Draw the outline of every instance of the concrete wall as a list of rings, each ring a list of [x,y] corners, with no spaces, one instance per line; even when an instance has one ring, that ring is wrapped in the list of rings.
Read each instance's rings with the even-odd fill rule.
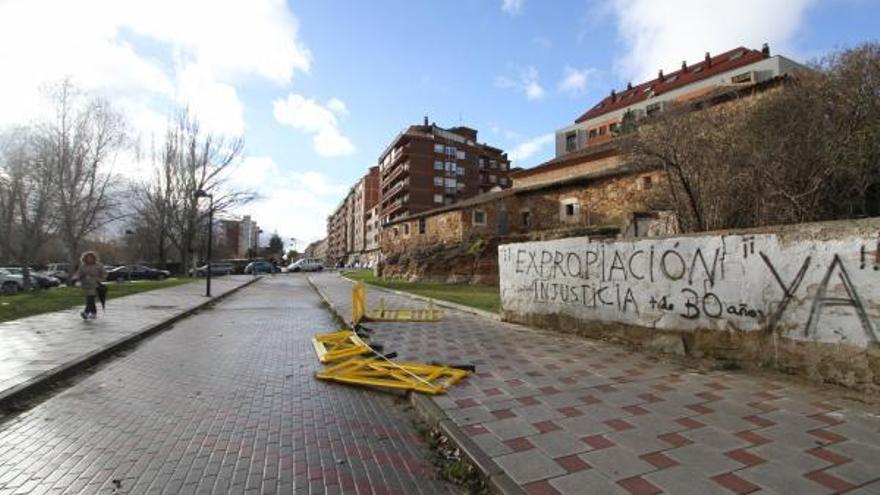
[[[617,334],[623,340],[647,345],[655,336],[650,330],[664,330],[701,337],[684,339],[684,347],[707,354],[765,362],[783,363],[787,368],[837,382],[870,382],[880,387],[880,357],[877,352],[880,337],[880,219],[810,224],[784,227],[775,232],[755,230],[739,233],[622,241],[594,242],[585,237],[499,246],[500,287],[504,314],[510,320],[554,326],[624,325],[616,330],[602,331],[604,336]],[[831,371],[821,369],[811,356],[785,343],[830,346],[838,351]],[[867,370],[846,371],[849,365],[861,368],[850,358],[870,349]],[[853,379],[852,373],[870,374]]]

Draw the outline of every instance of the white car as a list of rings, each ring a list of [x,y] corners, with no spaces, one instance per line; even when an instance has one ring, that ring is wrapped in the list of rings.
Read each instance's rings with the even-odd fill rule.
[[[285,271],[289,273],[294,272],[319,271],[323,270],[323,261],[318,258],[302,258],[287,266]]]
[[[5,269],[0,268],[0,291],[4,294],[14,294],[24,289],[24,281],[22,275],[15,274]]]

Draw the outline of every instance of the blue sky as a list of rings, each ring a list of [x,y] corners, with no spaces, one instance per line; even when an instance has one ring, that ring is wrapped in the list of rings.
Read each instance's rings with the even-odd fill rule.
[[[34,90],[40,83],[69,75],[86,89],[112,96],[142,136],[160,131],[170,107],[188,103],[213,131],[244,135],[248,154],[231,182],[261,192],[263,199],[236,212],[253,214],[264,230],[307,241],[322,236],[325,217],[399,130],[428,116],[442,126],[466,125],[479,129],[481,140],[509,151],[516,165],[528,167],[552,157],[552,131],[568,124],[611,89],[655,75],[658,69],[675,70],[682,59],[697,61],[705,51],[720,51],[741,45],[756,47],[768,40],[773,51],[803,61],[832,50],[877,38],[880,2],[865,0],[743,0],[734,3],[699,0],[452,0],[448,1],[356,0],[189,0],[185,1],[83,0],[0,0],[0,56],[12,77],[0,86],[0,125],[26,120],[42,106]],[[145,170],[129,156],[122,156],[118,170],[136,177]],[[58,13],[47,20],[44,12]]]

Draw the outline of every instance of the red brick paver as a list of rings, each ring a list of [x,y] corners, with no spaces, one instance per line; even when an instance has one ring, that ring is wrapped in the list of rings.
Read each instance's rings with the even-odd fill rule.
[[[478,416],[487,433],[471,437],[513,480],[524,480],[524,489],[536,493],[594,493],[825,493],[852,488],[853,493],[875,493],[880,482],[876,459],[880,456],[880,420],[872,409],[796,384],[730,371],[699,372],[601,342],[560,333],[521,327],[445,309],[442,323],[368,323],[378,340],[407,360],[473,363],[479,372],[433,401],[466,429]],[[350,313],[350,283],[332,273],[311,278],[345,317]],[[382,298],[388,306],[419,307],[425,303],[368,288],[368,306]],[[465,400],[482,414],[468,414],[469,421],[460,420],[458,401]],[[533,448],[523,450],[526,439]]]

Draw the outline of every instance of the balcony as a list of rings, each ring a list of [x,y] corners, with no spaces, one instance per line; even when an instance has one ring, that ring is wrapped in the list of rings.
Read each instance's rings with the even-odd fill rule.
[[[396,213],[401,212],[406,209],[406,202],[401,199],[399,199],[386,205],[383,209],[383,216],[390,216]]]
[[[398,166],[392,167],[391,171],[384,174],[382,182],[381,187],[384,188],[398,178],[404,175],[408,174],[409,168],[409,163],[408,161]]]
[[[409,185],[409,181],[407,178],[396,183],[389,188],[383,192],[383,199],[390,199],[396,197],[400,193],[407,190]]]

